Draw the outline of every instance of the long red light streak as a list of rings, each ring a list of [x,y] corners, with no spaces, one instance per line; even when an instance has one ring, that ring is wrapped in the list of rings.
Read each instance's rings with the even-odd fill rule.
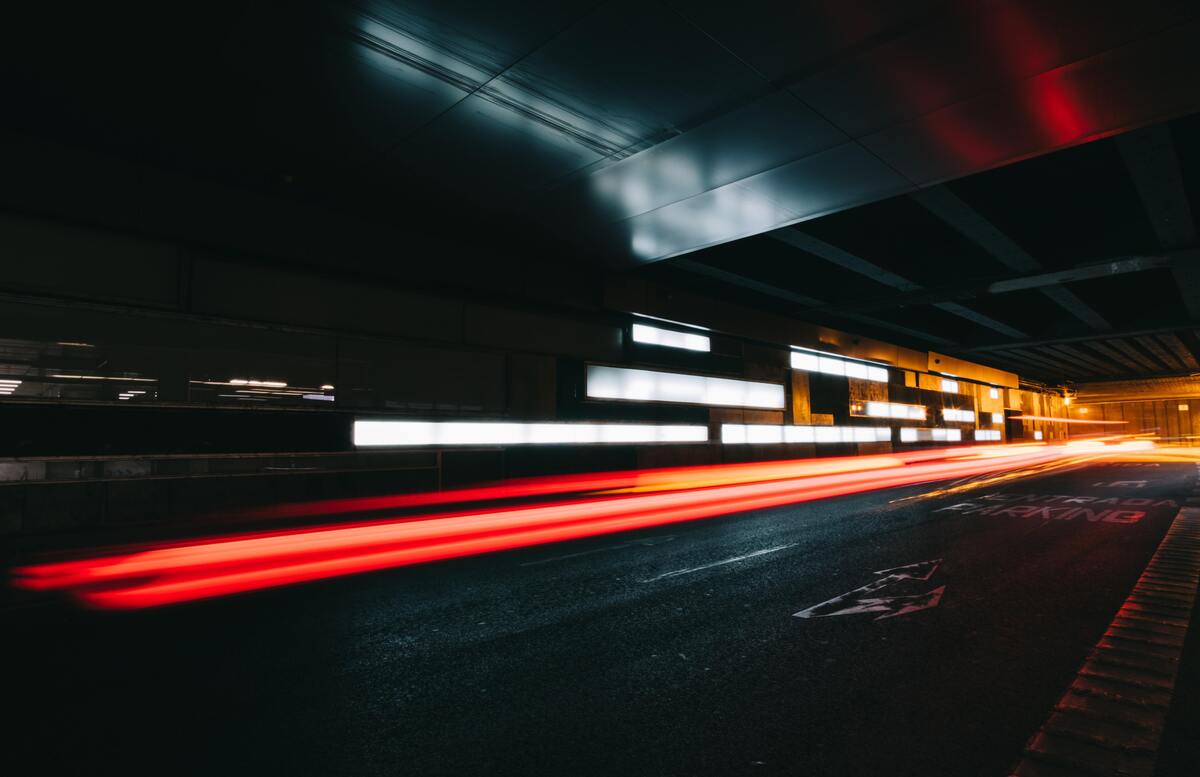
[[[422,516],[228,536],[166,546],[143,546],[89,558],[27,566],[16,571],[15,584],[30,590],[62,590],[93,606],[112,610],[156,606],[399,566],[698,519],[878,489],[969,476],[1117,449],[1103,444],[1074,443],[1067,446],[1028,445],[946,449],[877,456],[642,471],[523,481],[510,485],[520,494],[561,493],[553,490],[603,487],[607,492],[531,505],[492,507]],[[494,498],[500,492],[512,497],[505,485],[459,491],[459,501]],[[322,502],[375,510],[380,499]],[[407,495],[381,498],[408,506],[407,500],[437,495]],[[1125,447],[1149,448],[1152,443],[1126,443]],[[637,489],[658,488],[648,493]]]

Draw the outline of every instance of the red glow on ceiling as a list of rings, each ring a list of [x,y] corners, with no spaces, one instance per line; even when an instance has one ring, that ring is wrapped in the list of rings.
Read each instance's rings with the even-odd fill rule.
[[[1076,443],[1068,446],[1018,445],[943,449],[888,455],[696,467],[536,479],[441,494],[421,494],[316,503],[326,514],[332,506],[351,510],[403,505],[472,501],[592,489],[592,493],[552,502],[486,507],[426,515],[223,536],[168,545],[138,546],[80,559],[31,565],[16,570],[15,585],[33,591],[61,590],[92,606],[111,610],[157,606],[394,567],[693,520],[885,488],[964,477],[1114,450],[1101,444]],[[296,505],[284,509],[290,515],[307,514]],[[1151,447],[1146,441],[1129,445]]]

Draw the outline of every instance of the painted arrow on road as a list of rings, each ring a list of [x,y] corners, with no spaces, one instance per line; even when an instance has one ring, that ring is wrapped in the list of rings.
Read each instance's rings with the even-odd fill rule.
[[[798,618],[814,618],[873,613],[881,613],[875,620],[900,616],[938,606],[945,589],[944,585],[923,593],[885,597],[871,596],[876,592],[904,580],[928,581],[941,564],[941,558],[873,572],[883,576],[873,582],[794,614]]]

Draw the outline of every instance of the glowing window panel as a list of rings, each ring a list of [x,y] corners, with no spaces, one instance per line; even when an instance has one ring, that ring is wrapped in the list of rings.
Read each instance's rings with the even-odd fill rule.
[[[999,430],[995,430],[975,429],[974,434],[975,440],[980,441],[999,441],[1001,438],[1001,434]]]
[[[819,371],[819,366],[818,357],[814,354],[807,352],[801,352],[793,351],[791,354],[791,368],[806,371]]]
[[[962,439],[961,430],[945,428],[909,428],[900,429],[900,442],[925,442],[929,441],[944,442],[956,442]]]
[[[993,424],[998,425],[1004,423],[1004,414],[1001,412],[995,412],[991,414],[991,420]]]
[[[958,393],[959,389],[959,384],[957,381],[948,379],[942,379],[940,383],[940,391],[947,393]]]
[[[801,426],[722,424],[721,441],[726,444],[741,444],[820,443],[886,442],[891,440],[891,429],[887,427],[831,426]]]
[[[783,409],[785,402],[783,386],[778,384],[637,369],[596,365],[588,365],[587,370],[587,394],[588,398],[657,402],[668,402],[723,406]]]
[[[1189,404],[1184,403],[1182,404],[1178,404],[1177,407],[1178,411],[1183,412],[1187,412],[1191,410]]]
[[[358,447],[389,446],[397,447],[422,446],[560,444],[707,442],[707,427],[700,425],[661,425],[639,424],[463,422],[363,421],[355,420],[353,430],[354,444]]]
[[[860,379],[868,379],[868,365],[856,362],[844,362],[845,376]]]
[[[976,418],[975,411],[959,409],[944,408],[942,412],[944,420],[952,422],[974,423]]]
[[[1000,390],[994,386],[989,389],[989,397],[992,399],[1000,399]]]
[[[1035,431],[1034,432],[1034,439],[1037,440],[1043,440],[1043,433],[1041,430],[1037,430]]]
[[[819,371],[824,374],[844,376],[845,372],[846,362],[834,358],[821,356],[823,357],[818,357]]]
[[[883,417],[910,420],[926,420],[927,412],[925,406],[883,402],[869,401],[864,406],[864,414],[869,417]]]
[[[889,378],[887,369],[858,361],[844,359],[833,355],[816,352],[793,350],[790,356],[791,368],[805,371],[822,373],[878,382],[888,382]]]
[[[654,345],[697,351],[708,352],[711,348],[710,338],[704,335],[669,330],[642,324],[632,324],[632,337],[635,342]]]

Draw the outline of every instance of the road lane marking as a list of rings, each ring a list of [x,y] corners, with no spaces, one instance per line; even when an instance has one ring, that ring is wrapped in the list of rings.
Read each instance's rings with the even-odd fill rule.
[[[881,613],[874,620],[896,617],[938,606],[945,591],[945,584],[921,593],[883,597],[869,595],[904,580],[928,581],[941,565],[943,559],[935,559],[878,571],[872,573],[884,576],[864,586],[793,614],[793,617],[808,619],[872,613]]]
[[[630,541],[616,545],[545,558],[519,564],[518,567],[531,567],[576,558],[593,554],[639,546],[648,547],[675,540],[675,535],[653,537]]]
[[[671,571],[642,581],[644,583],[649,583],[680,576],[721,566],[776,552],[797,546],[797,542],[759,550],[739,556],[695,567]]]
[[[1015,777],[1037,777],[1049,770],[1151,777],[1177,677],[1185,639],[1200,582],[1200,508],[1181,507],[1141,577],[1045,723],[1026,745],[1022,757],[1010,773]]]

